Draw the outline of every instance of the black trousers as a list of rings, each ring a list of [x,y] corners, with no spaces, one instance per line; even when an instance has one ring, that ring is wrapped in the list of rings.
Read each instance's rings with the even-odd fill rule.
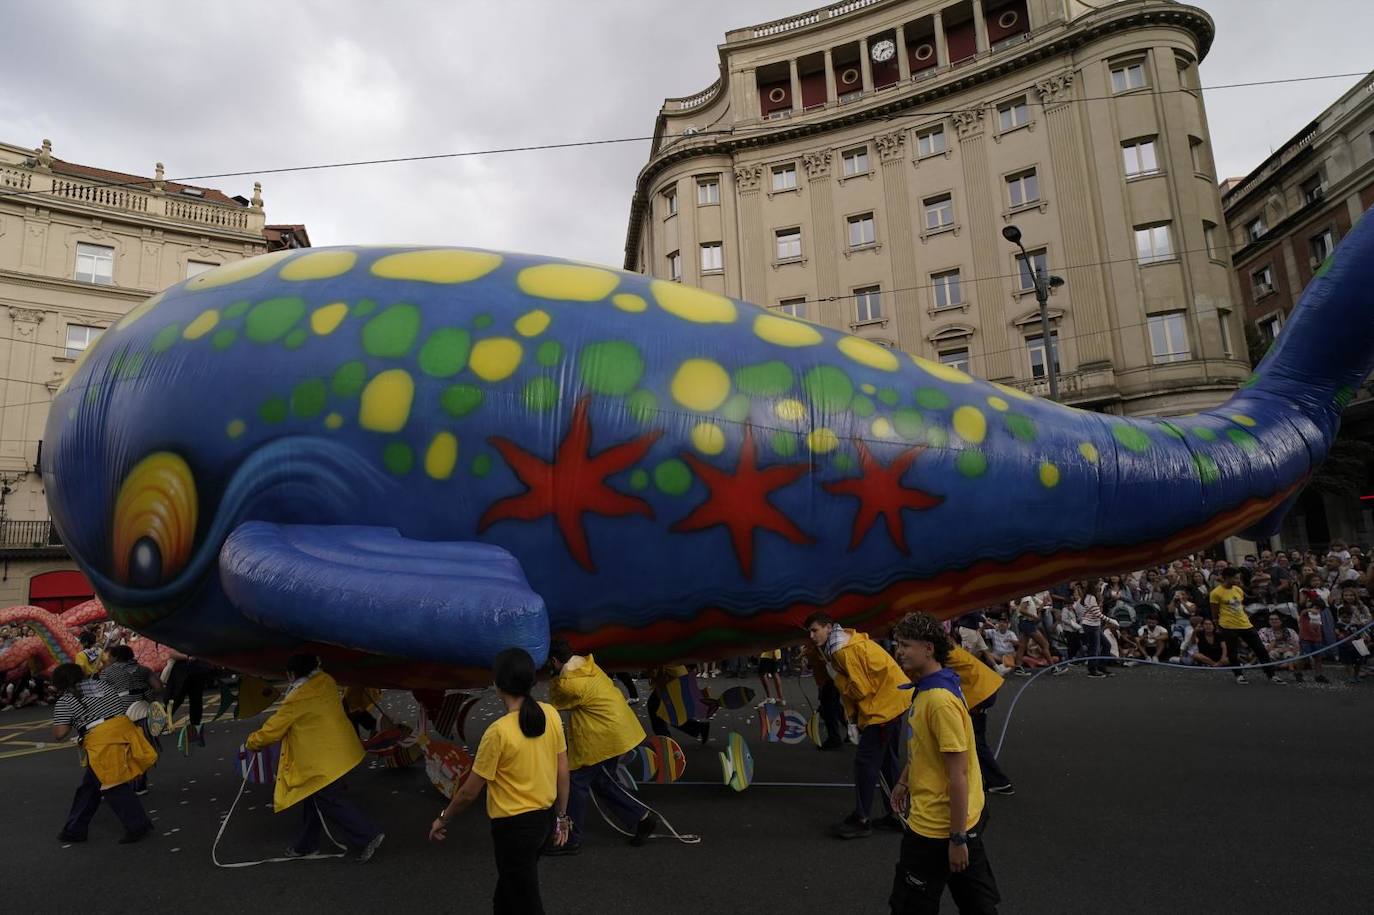
[[[628,698],[633,701],[639,698],[638,688],[633,675],[627,672],[619,672],[613,675],[620,683],[626,687]]]
[[[1239,678],[1243,672],[1240,668],[1239,653],[1239,643],[1243,642],[1253,652],[1258,663],[1268,663],[1271,659],[1254,629],[1233,629],[1221,628],[1221,633],[1229,658],[1229,663],[1236,668],[1232,673]],[[1275,674],[1273,667],[1263,667],[1266,676],[1272,679]]]
[[[83,779],[75,794],[63,832],[64,837],[80,840],[86,838],[90,822],[103,799],[110,808],[128,833],[139,832],[153,828],[152,824],[134,790],[132,780],[102,792],[99,780],[89,766],[85,770]]]
[[[915,834],[908,829],[904,832],[891,896],[889,902],[892,915],[939,915],[941,897],[947,884],[960,915],[996,915],[1000,895],[982,843],[983,819],[968,835],[968,866],[960,873],[951,873],[949,869],[949,843],[947,838],[929,838]]]
[[[551,835],[554,819],[553,809],[547,809],[506,817],[494,818],[491,823],[498,877],[493,903],[495,915],[543,915],[544,911],[540,893],[537,865],[541,848]]]
[[[976,753],[985,788],[1005,786],[1011,784],[1011,780],[1002,769],[987,742],[986,736],[988,711],[996,702],[997,694],[993,694],[970,710],[975,738]]]
[[[843,707],[839,690],[833,683],[828,681],[819,688],[819,714],[826,733],[826,742],[832,742],[843,741],[846,735],[846,728]]]
[[[295,849],[303,854],[312,854],[318,851],[323,816],[339,834],[338,836],[348,848],[356,851],[365,848],[382,830],[348,798],[346,785],[341,777],[300,802],[302,817],[301,832],[293,845]]]

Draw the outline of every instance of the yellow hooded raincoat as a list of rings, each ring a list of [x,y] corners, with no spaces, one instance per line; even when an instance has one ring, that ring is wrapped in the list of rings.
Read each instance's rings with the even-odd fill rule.
[[[282,748],[273,797],[274,811],[281,812],[337,780],[359,763],[365,755],[363,747],[345,714],[336,681],[323,671],[317,671],[286,696],[281,706],[260,729],[249,735],[245,743],[248,749],[256,751],[280,740]]]
[[[575,769],[596,764],[620,755],[640,744],[646,737],[642,724],[612,681],[596,664],[592,655],[580,656],[575,655],[549,683],[549,700],[558,710],[571,712],[568,731],[569,767]]]
[[[847,629],[849,642],[836,651],[831,661],[836,670],[834,682],[840,692],[849,718],[861,728],[890,721],[906,712],[911,702],[911,693],[898,688],[910,681],[894,659],[880,646],[863,633]]]

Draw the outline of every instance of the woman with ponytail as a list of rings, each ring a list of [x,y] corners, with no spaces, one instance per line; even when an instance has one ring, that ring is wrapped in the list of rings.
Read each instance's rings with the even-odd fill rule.
[[[544,912],[539,889],[537,863],[541,847],[551,836],[553,846],[562,846],[568,839],[571,823],[567,815],[569,773],[564,733],[560,718],[553,706],[535,701],[531,694],[535,681],[535,665],[529,653],[515,647],[498,653],[494,661],[494,684],[508,714],[489,725],[480,742],[471,772],[432,824],[429,838],[443,842],[450,818],[469,806],[486,787],[498,875],[494,901],[495,914],[540,915]]]

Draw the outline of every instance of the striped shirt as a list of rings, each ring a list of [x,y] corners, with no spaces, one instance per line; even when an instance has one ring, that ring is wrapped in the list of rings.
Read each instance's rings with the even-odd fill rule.
[[[83,734],[93,723],[125,714],[127,707],[127,699],[119,695],[106,684],[98,680],[84,680],[77,684],[74,690],[63,694],[55,703],[52,724],[72,726]]]
[[[111,664],[104,667],[97,678],[104,683],[113,691],[120,694],[126,701],[125,705],[126,709],[136,701],[146,699],[151,689],[152,672],[148,668],[131,661]]]
[[[1096,599],[1090,595],[1086,595],[1080,600],[1074,602],[1073,609],[1078,615],[1080,624],[1087,626],[1101,627],[1103,623],[1103,612]]]

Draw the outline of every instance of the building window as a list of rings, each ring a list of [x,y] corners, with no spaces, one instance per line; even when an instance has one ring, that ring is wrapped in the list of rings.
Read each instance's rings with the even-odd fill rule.
[[[1186,361],[1192,358],[1187,336],[1185,318],[1183,311],[1149,316],[1148,322],[1153,364],[1159,364]]]
[[[185,278],[188,279],[199,274],[215,268],[220,265],[213,263],[189,260],[187,261],[185,273]]]
[[[969,350],[965,347],[953,349],[941,350],[937,353],[940,364],[952,367],[965,372],[969,371]]]
[[[1138,263],[1142,266],[1174,258],[1169,223],[1152,226],[1135,228],[1135,235]]]
[[[678,212],[678,202],[675,188],[663,192],[665,218],[675,216]]]
[[[869,172],[868,148],[864,146],[842,152],[842,172],[844,176],[849,177]]]
[[[1039,200],[1037,172],[1034,168],[1026,171],[1006,177],[1006,181],[1010,204],[1012,208],[1025,206],[1035,203]]]
[[[1024,96],[1017,99],[999,105],[999,120],[1001,132],[1006,132],[1029,124],[1029,109]]]
[[[1045,350],[1042,335],[1037,334],[1026,338],[1026,344],[1032,379],[1042,379],[1046,377]],[[1058,346],[1057,331],[1052,331],[1050,335],[1053,363],[1056,374],[1060,373],[1060,358],[1058,352]]]
[[[1210,173],[1207,165],[1203,140],[1193,136],[1189,136],[1189,140],[1190,154],[1193,168],[1195,173],[1205,175]]]
[[[953,227],[954,223],[954,212],[951,194],[944,194],[936,197],[926,198],[923,202],[925,217],[925,224],[927,231],[936,231]]]
[[[1305,180],[1300,186],[1302,197],[1304,204],[1312,204],[1321,200],[1324,194],[1324,187],[1321,175],[1316,174]]]
[[[702,273],[722,272],[723,268],[723,245],[720,241],[700,244],[700,268]]]
[[[1256,323],[1265,340],[1271,342],[1276,340],[1280,333],[1283,323],[1282,315],[1278,313],[1263,318]]]
[[[104,329],[100,327],[68,324],[66,335],[66,350],[65,355],[69,358],[77,358],[100,337]]]
[[[797,185],[797,170],[794,162],[781,166],[777,166],[772,169],[772,190],[776,192],[796,189]]]
[[[1267,265],[1266,266],[1252,273],[1252,287],[1256,298],[1260,298],[1274,292],[1273,276],[1271,267]]]
[[[849,246],[852,249],[873,245],[876,241],[874,217],[872,213],[866,213],[848,218]]]
[[[78,243],[77,248],[74,279],[85,282],[108,285],[113,285],[113,267],[114,251],[112,247],[82,243]]]
[[[716,205],[720,203],[720,183],[718,175],[697,180],[697,202],[699,206]]]
[[[943,153],[947,150],[947,142],[943,124],[917,134],[917,149],[918,157],[922,158]]]
[[[963,305],[961,292],[960,271],[956,269],[931,275],[934,306],[936,310]]]
[[[795,227],[776,231],[776,259],[781,261],[800,259],[802,255],[801,244],[801,229]]]
[[[1194,85],[1191,70],[1191,61],[1187,58],[1182,56],[1176,55],[1175,59],[1179,85],[1181,89],[1188,90],[1193,90],[1197,88]]]
[[[853,290],[856,309],[856,319],[859,323],[881,320],[880,287],[876,286],[861,287]]]
[[[772,309],[776,311],[790,316],[796,318],[805,319],[806,315],[805,307],[807,300],[803,297],[789,298],[780,300],[779,304]]]
[[[1111,72],[1112,87],[1114,93],[1120,93],[1142,88],[1146,86],[1145,70],[1143,60],[1112,67]]]
[[[1330,255],[1336,246],[1332,228],[1327,228],[1317,235],[1309,239],[1309,246],[1311,253],[1311,263],[1314,268],[1321,265]]]
[[[1152,137],[1130,141],[1123,143],[1123,151],[1126,178],[1157,174],[1158,168],[1155,147],[1155,139]]]
[[[672,251],[667,257],[670,280],[679,281],[682,279],[682,263],[680,251]]]
[[[1035,273],[1048,278],[1047,250],[1042,248],[1028,252],[1029,258],[1017,254],[1018,278],[1020,291],[1030,291],[1035,289]]]
[[[1218,317],[1220,336],[1224,356],[1231,357],[1234,355],[1229,324],[1230,316],[1228,312],[1222,311],[1218,311]]]
[[[1203,224],[1205,248],[1208,256],[1213,259],[1220,259],[1219,249],[1217,243],[1217,224],[1204,220]]]
[[[1264,219],[1261,215],[1246,225],[1246,232],[1250,241],[1256,241],[1265,235],[1268,230]]]

